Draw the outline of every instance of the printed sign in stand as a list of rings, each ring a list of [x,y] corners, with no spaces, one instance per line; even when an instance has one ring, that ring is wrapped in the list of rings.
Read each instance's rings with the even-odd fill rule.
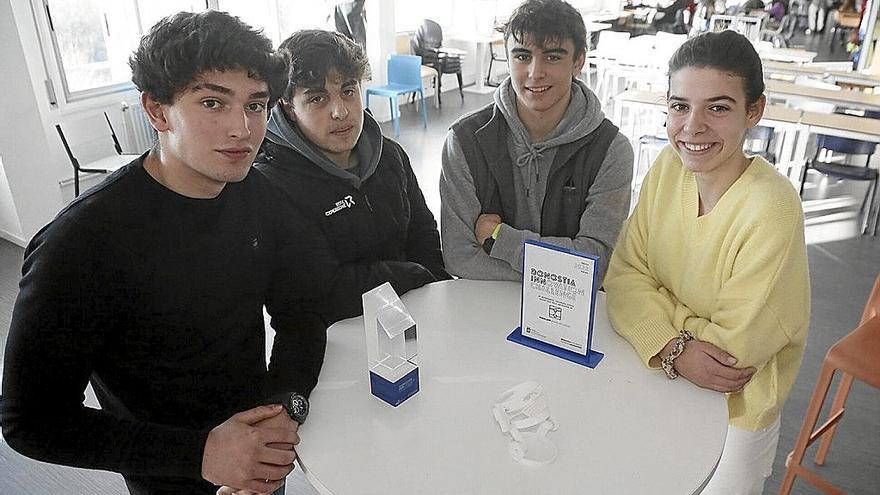
[[[527,240],[524,244],[521,323],[506,339],[593,369],[605,355],[591,348],[592,329],[595,307],[597,257],[537,241]]]

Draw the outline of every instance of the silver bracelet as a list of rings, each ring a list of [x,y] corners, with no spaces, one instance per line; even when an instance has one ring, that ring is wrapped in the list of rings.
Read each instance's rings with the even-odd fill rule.
[[[668,355],[661,360],[661,366],[667,376],[671,380],[677,378],[679,374],[674,367],[674,360],[680,356],[684,350],[686,342],[694,339],[693,335],[685,330],[681,330],[680,335],[676,338],[672,349]]]

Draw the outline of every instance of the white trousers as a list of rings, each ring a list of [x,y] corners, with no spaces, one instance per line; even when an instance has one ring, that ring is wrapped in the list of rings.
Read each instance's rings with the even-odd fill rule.
[[[771,426],[758,431],[751,431],[729,426],[723,453],[715,473],[701,495],[762,495],[765,481],[770,476],[777,449],[780,425],[780,418],[779,416]]]

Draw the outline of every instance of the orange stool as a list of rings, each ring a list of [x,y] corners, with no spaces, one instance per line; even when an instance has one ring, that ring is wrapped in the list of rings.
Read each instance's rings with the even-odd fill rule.
[[[878,276],[864,311],[860,326],[833,345],[826,355],[794,449],[788,456],[786,463],[787,469],[780,490],[780,495],[789,495],[796,476],[800,476],[806,481],[828,494],[843,495],[845,493],[802,464],[806,449],[817,439],[822,438],[815,460],[816,465],[823,464],[839,421],[845,412],[845,403],[854,378],[880,389],[880,362],[877,358],[880,354],[880,276]],[[843,373],[829,413],[830,417],[820,428],[814,431],[816,424],[834,375],[838,369]]]

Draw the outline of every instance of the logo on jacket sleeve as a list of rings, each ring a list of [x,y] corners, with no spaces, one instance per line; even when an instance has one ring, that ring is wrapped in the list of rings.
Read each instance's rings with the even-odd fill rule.
[[[325,216],[330,216],[344,209],[354,207],[355,203],[351,195],[346,195],[345,197],[335,203],[335,206],[329,210],[325,211]]]

